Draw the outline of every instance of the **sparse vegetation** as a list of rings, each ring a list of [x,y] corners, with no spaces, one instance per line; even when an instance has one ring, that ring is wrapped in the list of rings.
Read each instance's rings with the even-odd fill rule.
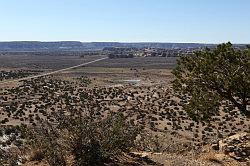
[[[124,153],[128,153],[130,149],[134,146],[134,142],[137,134],[137,130],[135,126],[129,125],[124,118],[123,114],[118,114],[110,116],[104,119],[95,118],[92,116],[83,116],[82,113],[79,113],[68,116],[62,116],[64,115],[57,116],[58,124],[56,125],[52,125],[46,122],[42,123],[41,127],[36,127],[33,131],[35,137],[32,140],[35,149],[39,149],[40,153],[36,152],[39,154],[44,154],[46,160],[51,166],[58,165],[62,166],[66,165],[66,157],[72,155],[74,158],[74,165],[79,166],[97,165],[96,166],[113,161],[114,162]],[[36,157],[42,155],[36,155],[35,159]],[[37,158],[40,160],[40,157]]]
[[[119,58],[133,58],[134,56],[132,53],[126,54],[110,53],[108,56],[110,59]]]
[[[195,122],[189,117],[190,113],[184,110],[190,102],[191,95],[182,93],[175,96],[172,87],[169,87],[169,82],[173,77],[170,70],[165,68],[173,68],[176,58],[164,57],[136,57],[134,58],[123,58],[107,59],[87,67],[83,67],[49,76],[27,80],[12,85],[0,86],[0,118],[1,126],[6,126],[6,130],[0,130],[0,147],[7,150],[2,153],[3,163],[25,163],[29,166],[34,164],[67,166],[74,165],[157,165],[156,161],[162,163],[168,162],[174,165],[180,165],[186,162],[190,165],[197,163],[198,152],[202,155],[205,147],[209,147],[229,135],[240,132],[247,132],[249,128],[249,122],[229,100],[222,100],[220,110],[215,110],[207,104],[204,109],[211,108],[207,115],[201,115],[206,119],[210,118],[211,114],[219,115],[211,118],[209,122]],[[66,56],[55,57],[33,57],[28,55],[26,59],[20,55],[28,64],[33,64],[31,68],[35,67],[52,70],[78,63],[80,54],[68,61]],[[125,84],[125,80],[141,80],[137,85]],[[87,54],[80,61],[91,60]],[[25,124],[14,129],[7,126]],[[13,147],[21,152],[15,153],[9,150]],[[200,100],[198,94],[193,100]],[[216,99],[214,104],[221,104]],[[206,162],[214,163],[213,159]],[[207,102],[205,99],[199,102]],[[0,65],[5,66],[8,62]],[[212,96],[204,96],[208,98]]]
[[[88,77],[84,76],[80,76],[82,77],[77,78],[81,83],[87,86],[87,85],[91,84],[91,81]]]

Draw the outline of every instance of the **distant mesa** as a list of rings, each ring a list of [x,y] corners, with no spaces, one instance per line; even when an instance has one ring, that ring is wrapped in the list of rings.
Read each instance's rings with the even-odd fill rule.
[[[139,48],[163,48],[167,49],[174,48],[193,48],[209,46],[214,46],[211,44],[207,44],[185,43],[129,43],[107,42],[91,42],[87,43],[87,42],[83,43],[78,41],[71,41],[49,42],[27,41],[17,41],[12,42],[0,42],[0,51],[58,51],[62,50],[69,51],[90,50],[101,50],[108,47],[118,47]]]
[[[156,48],[169,49],[194,48],[209,47],[213,47],[216,45],[214,44],[190,43],[153,43],[148,42],[134,43],[130,43],[108,42],[90,42],[68,41],[49,42],[29,41],[14,41],[12,42],[0,42],[0,51],[74,51],[95,50],[102,50],[106,48],[118,47],[123,48],[139,48],[137,49],[146,48]],[[246,45],[241,44],[236,46],[240,46],[244,47]]]

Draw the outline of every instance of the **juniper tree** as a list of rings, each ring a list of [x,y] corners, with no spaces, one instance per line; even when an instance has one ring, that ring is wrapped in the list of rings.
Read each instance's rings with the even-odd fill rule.
[[[249,117],[250,116],[250,112],[247,108],[250,103],[250,47],[248,46],[244,49],[235,48],[231,43],[228,43],[219,45],[215,48],[211,49],[207,48],[203,50],[198,51],[191,55],[182,56],[177,62],[177,67],[173,71],[175,78],[173,82],[174,90],[179,93],[186,94],[190,96],[188,103],[184,107],[192,118],[196,120],[208,120],[211,116],[219,113],[218,109],[222,101],[229,101],[233,106],[238,108],[242,113]]]

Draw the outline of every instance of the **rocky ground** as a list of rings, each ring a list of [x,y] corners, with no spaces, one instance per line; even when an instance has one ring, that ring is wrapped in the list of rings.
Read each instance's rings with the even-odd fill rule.
[[[213,117],[210,123],[198,123],[189,118],[187,114],[181,106],[187,102],[188,96],[175,96],[169,83],[171,75],[169,70],[138,69],[134,68],[124,69],[115,68],[111,69],[96,68],[90,67],[67,72],[57,76],[34,79],[13,85],[0,86],[0,118],[1,126],[15,126],[21,124],[36,126],[40,119],[46,119],[52,123],[54,122],[53,114],[60,112],[65,114],[70,111],[75,110],[87,111],[88,110],[96,110],[103,118],[112,112],[122,112],[131,123],[141,127],[146,131],[147,138],[144,133],[140,135],[138,146],[139,151],[134,152],[135,155],[139,155],[165,165],[245,165],[249,160],[249,137],[250,121],[235,108],[221,107],[220,115]],[[22,137],[13,131],[8,134],[4,132],[0,135],[0,141],[4,146],[1,148],[9,148],[14,146],[22,141]],[[78,79],[83,76],[90,79],[89,81]],[[143,160],[140,165],[151,165]],[[138,82],[129,82],[123,80],[141,80]],[[34,164],[34,162],[28,163],[27,166]],[[43,161],[40,165],[46,165]],[[132,157],[131,162],[135,159]]]

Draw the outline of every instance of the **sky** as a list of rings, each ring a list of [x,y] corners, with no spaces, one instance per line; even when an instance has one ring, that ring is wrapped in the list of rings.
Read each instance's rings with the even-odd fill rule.
[[[218,43],[230,41],[234,43],[250,44],[250,0],[0,0],[0,41],[71,41],[94,42],[177,42],[214,43]]]

